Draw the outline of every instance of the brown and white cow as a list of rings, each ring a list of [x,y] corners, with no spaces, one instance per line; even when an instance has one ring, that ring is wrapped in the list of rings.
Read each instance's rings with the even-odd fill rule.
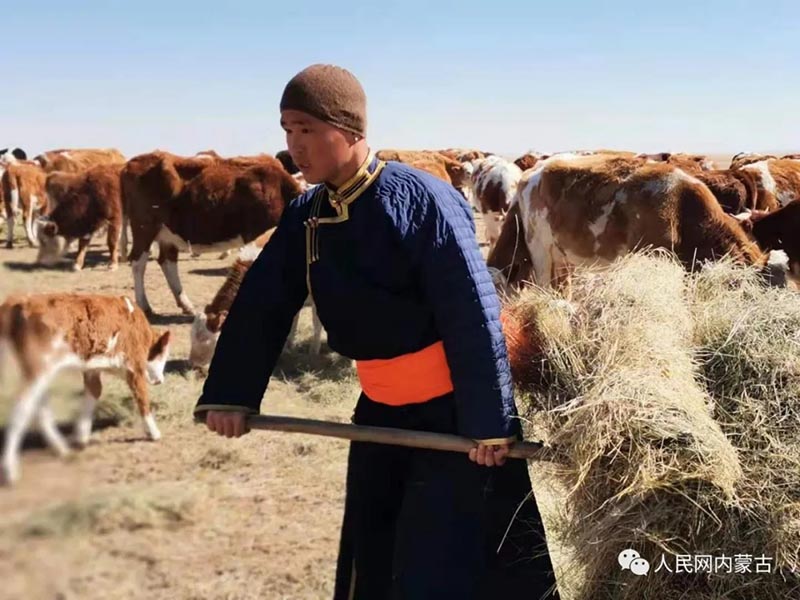
[[[578,266],[605,265],[625,254],[646,247],[671,249],[687,268],[694,268],[703,261],[727,255],[742,263],[767,267],[768,255],[760,249],[733,217],[725,213],[708,188],[699,180],[673,165],[653,162],[643,158],[627,158],[603,156],[562,156],[546,160],[523,175],[516,198],[525,244],[518,244],[513,250],[528,253],[532,266],[532,278],[536,284],[545,287],[556,287],[568,279],[570,271]],[[496,248],[487,261],[494,275],[508,273],[513,266],[507,257],[513,253],[507,248]],[[506,244],[517,242],[520,236],[506,231],[503,237]],[[516,283],[504,276],[507,284]]]
[[[3,197],[6,220],[6,248],[13,248],[15,217],[22,215],[25,227],[26,237],[30,245],[34,247],[38,245],[33,226],[34,216],[47,211],[48,207],[48,198],[45,186],[46,174],[38,164],[30,161],[17,161],[5,165],[0,182],[3,188]]]
[[[222,326],[234,301],[245,275],[271,237],[276,228],[272,228],[264,234],[240,250],[237,260],[231,265],[227,277],[211,302],[205,307],[204,312],[196,315],[191,330],[191,346],[189,360],[193,368],[203,368],[211,363]],[[311,297],[309,296],[305,305],[312,308],[314,334],[311,350],[312,355],[319,355],[321,347],[322,326]],[[294,320],[287,342],[288,347],[293,346],[298,324],[299,314]]]
[[[647,154],[643,153],[636,156],[644,158],[657,162],[664,162],[680,168],[686,172],[693,174],[699,172],[712,171],[718,168],[714,161],[704,155],[681,153],[660,152],[660,153]]]
[[[485,225],[486,235],[490,248],[494,246],[499,236],[503,221],[512,199],[517,190],[517,185],[524,172],[515,164],[498,156],[492,156],[468,163],[471,167],[472,173],[470,177],[471,191],[471,197],[476,208],[481,214]]]
[[[744,169],[723,169],[721,170],[697,170],[691,174],[705,184],[717,199],[725,212],[731,215],[735,215],[747,210],[752,210],[757,207],[759,195],[757,178],[751,171]]]
[[[756,204],[756,210],[774,210],[791,202],[800,199],[800,161],[789,159],[768,159],[750,163],[739,168],[750,173],[755,177],[758,189],[758,198]]]
[[[405,150],[383,149],[376,152],[376,157],[381,160],[401,162],[409,164],[420,161],[425,162],[434,162],[439,164],[446,170],[451,182],[452,186],[459,190],[466,199],[467,195],[467,190],[469,186],[469,176],[463,164],[459,161],[437,151],[419,150]]]
[[[60,149],[48,151],[34,157],[34,161],[39,163],[46,173],[58,171],[76,173],[87,169],[93,166],[103,164],[124,164],[126,160],[123,154],[114,148],[101,148],[99,149]]]
[[[740,152],[733,156],[730,163],[729,168],[734,169],[738,169],[746,165],[770,159],[775,159],[779,157],[769,154],[764,154],[749,152]]]
[[[83,373],[84,397],[75,425],[75,442],[82,446],[88,443],[91,432],[94,409],[102,391],[101,373],[108,372],[124,378],[135,400],[147,436],[153,441],[162,437],[150,409],[147,383],[158,384],[162,382],[170,345],[170,331],[159,333],[151,328],[144,314],[126,297],[71,294],[43,294],[9,297],[0,307],[0,341],[16,360],[22,374],[22,388],[9,417],[2,463],[2,476],[8,484],[19,479],[19,449],[23,437],[35,417],[47,442],[61,456],[70,452],[57,428],[48,402],[47,389],[62,371],[77,369]]]
[[[144,276],[151,244],[156,241],[160,247],[158,261],[179,307],[187,314],[194,314],[194,307],[181,285],[177,262],[179,250],[190,250],[197,253],[218,252],[243,246],[277,224],[285,205],[302,192],[297,181],[285,171],[279,161],[267,155],[218,160],[184,159],[161,151],[134,157],[122,170],[123,205],[129,216],[134,243],[128,259],[133,263],[134,284],[137,304],[148,313],[152,312],[144,287]]]
[[[92,237],[105,228],[110,260],[109,268],[115,271],[118,265],[118,251],[123,225],[123,214],[120,179],[121,165],[98,165],[76,175],[74,181],[62,191],[61,199],[47,215],[37,220],[35,227],[40,246],[37,260],[38,264],[51,265],[58,261],[73,240],[78,239],[78,252],[73,268],[79,270],[83,269],[86,254]]]
[[[736,217],[742,222],[746,230],[750,232],[761,248],[768,251],[782,251],[787,253],[789,272],[796,282],[800,283],[800,200],[793,200],[781,208],[771,211],[748,211]]]

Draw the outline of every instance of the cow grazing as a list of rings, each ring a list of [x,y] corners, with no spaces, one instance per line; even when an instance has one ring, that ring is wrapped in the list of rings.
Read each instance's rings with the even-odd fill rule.
[[[767,268],[768,256],[751,240],[733,217],[726,215],[710,191],[700,180],[669,164],[653,162],[643,158],[625,158],[596,155],[592,156],[555,156],[523,174],[516,199],[524,235],[503,232],[504,244],[516,244],[513,251],[528,252],[532,265],[532,278],[536,284],[545,287],[557,287],[569,280],[569,272],[577,266],[608,264],[620,256],[640,248],[653,247],[671,249],[688,269],[693,269],[703,261],[728,255],[738,262]],[[498,274],[512,271],[508,257],[514,253],[507,248],[497,248],[487,263]],[[519,283],[506,278],[505,285]]]
[[[239,256],[230,268],[226,279],[211,302],[205,308],[203,313],[196,315],[192,325],[191,334],[190,364],[195,368],[203,368],[210,364],[222,326],[233,303],[245,275],[271,237],[276,228],[272,228],[264,234],[240,250]],[[321,346],[322,325],[318,318],[315,307],[309,295],[306,304],[311,306],[313,314],[314,335],[311,350],[312,354],[319,355]],[[294,319],[287,343],[290,347],[294,344],[299,315]]]
[[[118,265],[118,250],[123,224],[123,216],[120,179],[121,165],[97,165],[76,176],[72,184],[66,187],[60,201],[46,216],[38,219],[35,227],[40,246],[36,263],[50,266],[59,259],[72,240],[78,239],[78,252],[73,268],[80,271],[83,267],[87,250],[92,237],[102,229],[106,229],[110,261],[109,268],[114,271]]]
[[[48,151],[36,156],[33,160],[39,163],[44,170],[48,173],[59,171],[77,173],[99,164],[124,164],[126,159],[118,150],[111,148],[101,149],[61,149]]]
[[[170,331],[159,333],[151,328],[144,314],[128,298],[93,295],[65,294],[42,294],[38,295],[10,297],[0,307],[0,339],[19,365],[23,379],[22,389],[9,418],[1,471],[5,481],[11,484],[19,478],[19,451],[22,438],[35,417],[48,444],[61,456],[70,452],[57,428],[48,402],[47,391],[54,379],[64,370],[75,369],[83,373],[84,395],[80,411],[75,424],[75,442],[82,446],[87,444],[91,433],[94,408],[102,392],[101,373],[108,372],[124,378],[134,398],[147,436],[153,441],[162,437],[150,409],[147,383],[156,384],[163,382],[164,370],[170,349]]]
[[[6,219],[7,248],[13,248],[15,217],[21,214],[25,225],[26,237],[30,245],[34,247],[38,245],[33,226],[35,215],[48,210],[48,198],[45,187],[46,175],[39,165],[30,161],[18,161],[5,165],[0,182],[4,204]]]
[[[756,210],[774,210],[791,202],[800,199],[800,161],[789,159],[768,159],[750,163],[740,167],[740,170],[746,171],[752,174],[757,182],[758,196],[756,203]]]
[[[473,202],[476,208],[482,215],[490,248],[494,246],[499,236],[504,218],[523,172],[517,165],[498,156],[492,156],[484,159],[479,159],[471,163],[472,169],[470,180]]]
[[[773,211],[749,211],[737,217],[752,235],[762,249],[770,251],[782,251],[787,254],[789,266],[789,274],[800,284],[800,200],[793,200],[784,206]]]
[[[714,195],[726,213],[735,215],[747,210],[756,209],[758,201],[758,184],[755,176],[751,171],[743,169],[729,169],[725,170],[697,171],[691,174],[704,183]]]
[[[137,303],[146,313],[153,313],[144,290],[144,275],[151,244],[155,241],[159,246],[158,261],[179,307],[187,314],[194,314],[194,307],[181,286],[177,262],[179,250],[184,249],[199,253],[214,252],[241,247],[276,225],[287,203],[302,192],[297,181],[285,171],[280,162],[269,156],[215,160],[186,159],[159,152],[134,157],[122,170],[123,204],[129,216],[133,237],[133,244],[129,259],[133,264],[134,284]]]

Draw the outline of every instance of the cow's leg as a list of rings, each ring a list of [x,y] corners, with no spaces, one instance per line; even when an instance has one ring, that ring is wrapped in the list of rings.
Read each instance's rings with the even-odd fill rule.
[[[138,408],[143,424],[144,430],[149,439],[156,441],[161,438],[161,434],[156,424],[150,408],[146,378],[143,372],[135,370],[127,372],[127,382]]]
[[[110,262],[109,265],[109,270],[114,271],[118,268],[119,257],[118,250],[121,238],[122,231],[120,223],[111,222],[108,227],[107,234],[107,242],[109,253]]]
[[[145,291],[144,280],[146,268],[149,257],[149,251],[143,251],[133,260],[132,269],[134,281],[134,289],[137,305],[148,315],[152,315],[153,311],[149,304]],[[134,246],[136,245],[134,240]]]
[[[59,431],[55,421],[52,409],[49,404],[49,400],[46,396],[41,400],[37,415],[37,418],[40,431],[43,437],[52,450],[60,457],[65,457],[70,454],[70,450],[66,441]]]
[[[6,209],[6,248],[10,249],[13,248],[15,220],[15,212],[13,208],[13,204],[7,200]],[[17,192],[16,190],[12,190],[12,194]]]
[[[57,364],[29,378],[8,419],[2,463],[2,470],[3,480],[7,485],[16,482],[19,478],[20,473],[19,462],[19,453],[22,440],[30,425],[32,420],[39,410],[42,398],[53,379],[58,373],[63,365]]]
[[[153,312],[146,295],[144,282],[146,269],[150,254],[150,250],[156,235],[154,228],[147,225],[138,225],[134,222],[132,226],[133,240],[133,244],[131,252],[128,258],[132,265],[136,303],[148,316],[152,316]]]
[[[128,249],[129,243],[128,237],[129,217],[123,213],[122,218],[120,236],[120,251],[122,256],[126,257],[128,253]]]
[[[88,444],[91,434],[94,412],[96,404],[102,392],[102,384],[99,372],[86,372],[84,375],[84,392],[79,413],[75,423],[73,439],[73,443],[80,447],[84,447]]]
[[[188,296],[183,290],[178,271],[178,247],[160,241],[159,246],[159,256],[158,261],[178,306],[183,310],[184,314],[192,315],[196,314],[194,308]]]
[[[33,247],[38,247],[38,241],[34,235],[33,226],[33,215],[37,202],[37,198],[34,194],[28,197],[28,204],[26,212],[25,210],[24,221],[26,234],[29,244]]]
[[[293,320],[291,328],[285,345],[285,349],[290,349],[294,347],[295,343],[295,338],[297,333],[299,317],[299,310]]]
[[[545,288],[553,288],[553,259],[554,241],[552,229],[547,217],[548,213],[547,209],[534,210],[531,216],[532,227],[526,227],[526,241],[529,248],[534,274],[534,281],[539,285]]]
[[[312,311],[313,327],[313,336],[311,350],[311,354],[315,355],[319,355],[321,350],[321,337],[323,328],[318,316],[316,306],[312,303],[311,307]]]
[[[91,236],[87,236],[79,239],[78,244],[78,250],[75,261],[73,265],[73,271],[80,271],[84,268],[85,259],[91,239]]]

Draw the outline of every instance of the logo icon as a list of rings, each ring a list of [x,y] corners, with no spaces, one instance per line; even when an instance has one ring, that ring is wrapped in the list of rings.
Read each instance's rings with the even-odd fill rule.
[[[645,559],[641,557],[637,551],[632,549],[624,549],[618,556],[618,561],[623,570],[628,569],[637,576],[644,576],[649,572],[650,566],[649,562]]]

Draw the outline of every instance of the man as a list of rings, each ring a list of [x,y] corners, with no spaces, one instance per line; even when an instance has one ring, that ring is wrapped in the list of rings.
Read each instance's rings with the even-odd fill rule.
[[[531,489],[525,461],[506,459],[510,445],[520,433],[495,290],[478,247],[471,210],[452,186],[403,164],[377,161],[366,142],[366,97],[360,84],[350,72],[332,65],[314,65],[298,73],[285,87],[280,106],[289,154],[310,184],[322,184],[295,199],[285,210],[276,232],[246,275],[223,328],[195,414],[212,432],[235,438],[248,432],[246,416],[258,413],[262,397],[295,315],[311,292],[332,350],[355,360],[362,389],[352,420],[357,424],[455,433],[477,441],[468,459],[462,454],[353,442],[350,449],[344,519],[337,572],[335,598],[365,600],[400,598],[408,600],[494,598],[510,592],[536,599],[555,583],[539,514],[531,494],[506,537],[506,528]]]

